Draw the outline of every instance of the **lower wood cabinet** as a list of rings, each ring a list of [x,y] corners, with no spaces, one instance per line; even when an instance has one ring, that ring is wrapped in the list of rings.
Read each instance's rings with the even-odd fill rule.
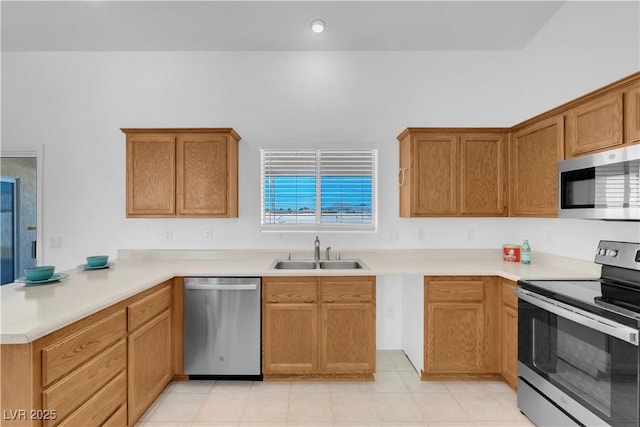
[[[133,325],[137,328],[129,330],[128,343],[128,414],[129,424],[133,425],[160,394],[172,378],[171,304],[171,286],[165,286],[135,303],[128,306],[129,316],[129,326]]]
[[[264,277],[263,282],[263,323],[262,330],[263,352],[263,371],[264,375],[279,374],[312,374],[318,372],[319,368],[318,339],[318,314],[317,279],[313,277]]]
[[[372,379],[375,368],[375,277],[263,277],[263,374],[265,379],[300,378],[347,378]]]
[[[518,317],[517,298],[513,293],[517,286],[516,282],[505,279],[500,279],[500,283],[502,295],[500,311],[501,315],[501,326],[502,332],[501,336],[502,350],[501,371],[504,381],[515,390],[517,387],[517,380],[518,376],[517,369],[518,347]]]
[[[132,426],[162,391],[173,376],[171,313],[173,279],[109,307],[30,343],[0,345],[2,426],[45,426],[43,427],[64,426]]]
[[[454,378],[469,379],[475,378],[479,379],[500,378],[499,337],[497,305],[499,300],[497,277],[433,277],[427,276],[424,280],[425,310],[424,322],[425,340],[424,368],[422,374],[422,379],[450,379]]]

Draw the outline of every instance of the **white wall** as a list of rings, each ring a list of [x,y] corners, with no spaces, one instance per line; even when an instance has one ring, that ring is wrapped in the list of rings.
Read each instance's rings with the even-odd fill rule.
[[[533,249],[590,259],[597,239],[636,235],[638,224],[513,218],[465,219],[399,219],[396,179],[398,160],[397,135],[407,126],[508,126],[639,69],[638,2],[567,2],[522,52],[111,52],[89,53],[2,53],[2,146],[44,146],[44,261],[65,269],[81,263],[87,254],[104,253],[114,256],[119,248],[253,248],[312,249],[313,233],[261,233],[259,225],[259,146],[307,146],[332,143],[352,143],[379,148],[379,227],[376,233],[349,234],[321,233],[321,242],[338,250],[369,248],[499,247],[504,243],[518,243],[528,237]],[[125,219],[125,146],[120,127],[173,127],[233,126],[243,138],[240,144],[240,218],[228,220],[198,219]],[[50,238],[62,236],[61,249],[49,248]],[[204,241],[204,229],[213,229],[213,241]],[[172,231],[173,241],[164,241],[165,231]]]
[[[396,137],[406,126],[502,126],[514,123],[516,119],[512,106],[517,104],[517,52],[202,52],[132,53],[3,53],[2,143],[16,146],[42,144],[45,148],[45,261],[66,269],[81,263],[87,254],[106,253],[114,256],[118,248],[255,248],[312,249],[313,233],[261,233],[259,223],[259,149],[261,145],[310,146],[335,142],[379,148],[379,231],[357,235],[321,233],[321,242],[337,250],[379,247],[498,247],[517,233],[517,221],[498,219],[399,219],[397,182],[398,150]],[[243,138],[240,144],[240,217],[236,219],[125,219],[125,139],[119,127],[154,127],[233,126]],[[49,238],[62,235],[62,249],[48,249]],[[203,230],[213,229],[213,241],[204,241]],[[172,230],[173,241],[164,241],[164,231]],[[424,241],[418,238],[418,229],[424,230]]]
[[[640,1],[567,1],[541,29],[535,37],[522,49],[520,77],[521,86],[520,103],[521,121],[534,116],[638,71],[640,67]]]

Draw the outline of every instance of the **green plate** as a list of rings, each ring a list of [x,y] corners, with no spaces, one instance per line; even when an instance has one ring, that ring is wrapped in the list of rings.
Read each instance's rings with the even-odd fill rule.
[[[25,286],[36,286],[48,284],[56,282],[62,280],[70,275],[63,273],[54,273],[49,279],[36,281],[27,280],[24,276],[20,278],[15,280],[15,282],[24,283]]]

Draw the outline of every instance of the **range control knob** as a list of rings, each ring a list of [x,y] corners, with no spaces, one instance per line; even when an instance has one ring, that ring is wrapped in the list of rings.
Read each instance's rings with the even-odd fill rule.
[[[612,257],[616,257],[618,255],[618,251],[614,249],[610,249],[609,251],[608,249],[608,256]]]
[[[598,255],[605,256],[607,251],[605,248],[600,248],[598,252]]]

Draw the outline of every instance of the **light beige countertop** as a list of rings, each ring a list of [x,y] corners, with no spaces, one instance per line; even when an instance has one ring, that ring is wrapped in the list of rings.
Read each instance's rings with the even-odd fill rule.
[[[26,286],[20,282],[0,286],[0,344],[13,344],[28,343],[120,301],[135,295],[175,276],[268,276],[373,275],[377,276],[396,275],[426,275],[499,276],[512,280],[527,279],[597,278],[600,274],[600,266],[590,262],[536,253],[532,254],[532,265],[503,262],[500,250],[487,249],[443,250],[408,250],[342,251],[342,259],[359,258],[369,269],[347,270],[270,270],[275,259],[287,259],[287,251],[232,250],[226,251],[191,251],[121,250],[118,258],[110,268],[90,271],[74,270],[63,271],[70,276],[59,282],[38,286]],[[291,259],[311,259],[312,253],[294,252]]]

